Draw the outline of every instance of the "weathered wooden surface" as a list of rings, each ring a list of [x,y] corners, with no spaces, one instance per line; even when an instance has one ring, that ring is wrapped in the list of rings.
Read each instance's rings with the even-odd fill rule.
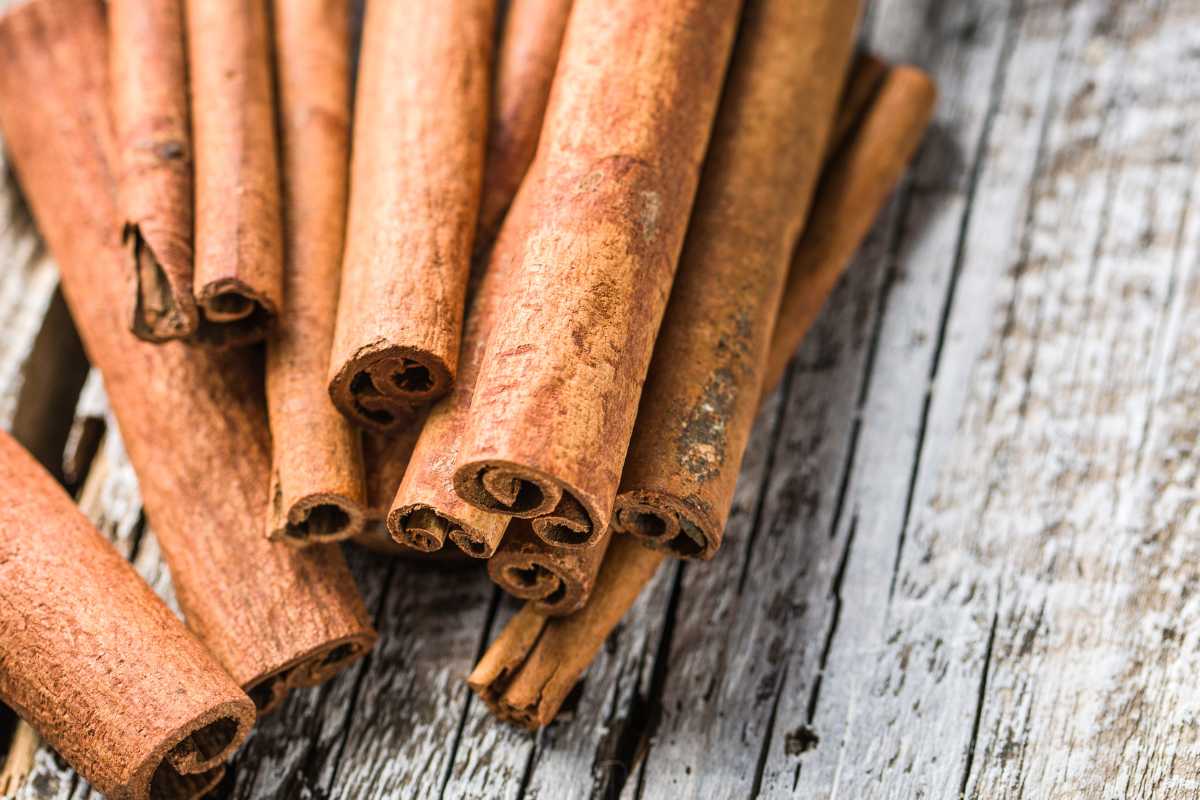
[[[296,694],[261,726],[235,761],[218,796],[232,798],[727,798],[787,796],[829,798],[1191,798],[1200,794],[1200,699],[1193,687],[1200,668],[1200,472],[1198,466],[1200,367],[1200,0],[874,0],[863,33],[873,49],[931,68],[943,89],[936,129],[756,429],[723,553],[713,564],[668,565],[610,641],[560,720],[536,737],[495,723],[461,683],[481,648],[513,611],[478,570],[435,570],[355,552],[352,562],[383,636],[375,653],[329,685]],[[50,462],[67,441],[66,477],[81,476],[80,503],[162,592],[170,591],[152,533],[144,529],[135,482],[94,385],[83,392],[73,430],[71,413],[85,375],[54,289],[55,278],[8,179],[0,188],[0,423],[17,429]],[[43,748],[20,798],[84,798],[88,788]],[[0,715],[0,747],[10,726]]]

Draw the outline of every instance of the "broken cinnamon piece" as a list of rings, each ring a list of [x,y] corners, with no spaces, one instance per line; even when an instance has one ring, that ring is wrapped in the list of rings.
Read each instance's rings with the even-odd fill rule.
[[[512,0],[505,15],[497,52],[483,184],[475,252],[483,252],[493,243],[503,218],[534,157],[568,18],[573,0]]]
[[[190,627],[231,676],[266,710],[290,687],[310,685],[330,677],[370,649],[376,636],[341,552],[336,545],[315,546],[301,551],[268,542],[261,532],[268,499],[269,445],[262,390],[262,369],[250,353],[224,353],[172,343],[154,345],[137,340],[122,322],[124,254],[111,221],[117,213],[114,181],[116,148],[108,116],[105,11],[100,0],[31,0],[0,20],[0,124],[15,168],[40,229],[58,263],[65,297],[92,363],[101,371],[145,504],[170,569],[178,600]]]
[[[188,338],[196,332],[199,316],[193,294],[192,156],[182,0],[111,0],[108,7],[113,118],[121,154],[119,181],[122,237],[128,249],[128,269],[135,286],[130,323],[132,331],[142,339],[155,342]]]
[[[803,228],[828,146],[852,54],[860,2],[843,0],[752,0],[747,4],[682,256],[653,357],[625,463],[612,528],[679,557],[711,559],[719,548],[742,460],[756,412],[771,334],[793,247]]]
[[[254,705],[218,663],[87,520],[49,474],[6,433],[0,432],[0,585],[4,586],[0,617],[0,699],[13,708],[93,786],[108,796],[139,799],[195,797],[221,771],[221,763],[246,739],[255,718]],[[23,19],[8,18],[3,24],[5,35],[21,35]]]
[[[272,443],[271,500],[267,523],[268,537],[299,546],[343,540],[357,535],[364,527],[364,494],[360,434],[334,407],[327,392],[326,374],[335,321],[345,227],[350,128],[349,5],[327,0],[274,0],[274,23],[283,178],[284,234],[284,277],[287,311],[276,323],[267,345],[266,387]]]
[[[263,340],[283,305],[283,275],[279,173],[268,0],[185,0],[195,167],[195,260],[193,286],[201,316],[196,338],[200,343],[221,347],[232,347]]]
[[[337,408],[358,426],[383,433],[402,426],[408,409],[445,395],[455,378],[474,231],[477,221],[485,149],[492,40],[496,14],[495,0],[408,0],[404,2],[371,2],[367,6],[357,90],[347,238],[335,334],[328,372],[329,391]]]
[[[460,497],[482,510],[530,518],[539,537],[563,547],[594,547],[608,525],[642,385],[680,251],[738,19],[740,0],[697,0],[651,5],[629,0],[576,0],[573,6],[535,159],[520,193],[528,193],[530,227],[520,252],[519,280],[506,288],[503,301],[506,312],[490,333],[453,482]]]

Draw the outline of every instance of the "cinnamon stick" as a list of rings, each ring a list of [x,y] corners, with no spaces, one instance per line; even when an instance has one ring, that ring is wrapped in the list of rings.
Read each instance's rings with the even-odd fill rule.
[[[332,405],[326,386],[326,372],[333,335],[345,228],[350,126],[349,7],[344,0],[273,0],[283,179],[284,233],[284,285],[289,309],[277,322],[268,340],[266,382],[273,457],[267,535],[297,545],[336,541],[357,535],[363,528],[365,499],[360,435]]]
[[[530,232],[523,240],[519,281],[505,289],[505,312],[489,338],[454,479],[459,496],[484,510],[531,518],[537,536],[562,547],[594,547],[607,526],[640,394],[686,227],[740,9],[740,0],[699,0],[649,5],[631,0],[575,0],[535,161],[522,192],[530,191]]]
[[[610,537],[606,537],[593,548],[571,549],[549,546],[533,532],[530,520],[516,518],[512,520],[500,546],[487,563],[488,574],[493,581],[509,594],[528,601],[539,613],[551,616],[563,616],[579,610],[586,603],[607,550]]]
[[[811,326],[832,289],[870,229],[873,222],[916,151],[931,118],[936,99],[936,86],[928,75],[915,67],[897,66],[889,72],[871,108],[854,135],[828,168],[820,190],[821,202],[815,206],[792,261],[770,347],[763,385],[769,392],[783,376],[788,362]]]
[[[719,548],[746,445],[756,413],[771,332],[794,245],[805,222],[812,193],[817,184],[853,50],[860,3],[855,0],[751,0],[747,4],[685,246],[655,350],[623,472],[612,528],[680,557],[711,559]]]
[[[503,218],[534,156],[571,6],[573,0],[512,0],[506,13],[497,51],[476,249],[480,251],[493,242]]]
[[[338,409],[356,424],[370,430],[387,431],[403,425],[407,409],[446,394],[455,377],[469,268],[481,186],[487,122],[491,50],[496,11],[495,0],[410,0],[406,2],[370,2],[367,7],[358,81],[348,231],[335,336],[329,367],[329,391]]]
[[[108,7],[111,54],[113,117],[121,153],[119,189],[123,238],[129,251],[128,271],[134,278],[135,292],[130,327],[138,337],[155,342],[188,338],[196,332],[199,316],[193,294],[192,199],[192,156],[182,0],[111,0]]]
[[[202,316],[196,338],[203,343],[219,346],[235,346],[262,340],[283,306],[281,214],[268,0],[186,0],[187,30],[195,160],[195,252],[194,289]]]
[[[255,718],[254,705],[201,644],[181,624],[113,547],[92,527],[50,475],[6,433],[0,432],[0,583],[4,588],[4,602],[0,604],[0,698],[28,720],[53,747],[100,792],[118,798],[194,797],[220,772],[222,762],[244,741]]]
[[[324,545],[301,550],[270,544],[261,534],[268,494],[269,448],[259,365],[244,356],[174,343],[153,345],[137,340],[121,322],[123,253],[111,220],[115,218],[115,142],[109,125],[105,92],[106,33],[100,0],[32,0],[4,17],[0,25],[0,123],[17,172],[41,230],[59,264],[64,292],[92,363],[99,368],[140,486],[144,503],[167,560],[179,601],[191,628],[233,678],[248,691],[261,710],[274,706],[288,688],[321,682],[367,651],[375,638],[365,610],[338,546]]]
[[[527,604],[493,642],[468,679],[470,685],[499,717],[533,729],[549,723],[605,641],[665,559],[665,551],[642,547],[635,538],[620,536],[612,542],[587,604],[581,611],[562,619],[549,619]],[[861,217],[873,218],[899,173],[878,166],[908,160],[928,123],[934,98],[934,87],[927,75],[911,67],[892,69],[860,125],[826,169],[811,212],[809,225],[793,257],[782,305],[808,309],[821,304],[829,292],[830,276],[840,273],[846,265],[848,243],[860,244],[865,232]],[[793,345],[793,328],[785,335],[773,337],[767,362],[786,361]],[[837,248],[823,243],[836,240]],[[866,189],[874,181],[874,191]]]

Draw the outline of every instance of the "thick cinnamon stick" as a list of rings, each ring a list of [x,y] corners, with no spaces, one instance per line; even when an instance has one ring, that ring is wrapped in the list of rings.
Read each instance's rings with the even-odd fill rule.
[[[50,475],[6,433],[0,432],[0,578],[4,600],[0,605],[0,698],[28,720],[52,746],[98,790],[115,798],[197,797],[249,732],[255,716],[254,705],[194,636],[190,634],[107,541],[92,527]]]
[[[487,563],[488,573],[492,580],[509,594],[528,601],[539,613],[551,616],[563,616],[577,611],[586,603],[607,550],[610,537],[605,537],[597,546],[581,549],[571,549],[549,546],[534,534],[529,520],[516,518],[512,520],[500,546]]]
[[[327,545],[298,550],[270,543],[262,535],[270,466],[260,367],[240,354],[225,354],[175,343],[153,345],[138,341],[121,321],[123,253],[111,220],[115,217],[114,140],[109,126],[105,91],[106,35],[102,4],[96,0],[34,0],[19,7],[0,22],[0,124],[15,167],[40,228],[58,262],[66,298],[93,365],[99,368],[139,482],[146,509],[168,562],[179,601],[192,630],[263,710],[278,702],[287,688],[321,682],[367,651],[375,638],[363,605],[338,546]]]
[[[535,161],[521,193],[530,192],[530,231],[523,242],[519,280],[505,291],[505,313],[489,337],[454,482],[460,497],[484,510],[532,518],[536,534],[565,548],[594,546],[607,527],[640,394],[682,243],[740,9],[740,0],[689,0],[670,4],[575,0]]]
[[[111,54],[113,116],[121,154],[119,183],[122,235],[129,252],[128,272],[134,277],[135,293],[130,325],[136,336],[154,342],[187,338],[196,332],[199,317],[193,294],[192,156],[182,0],[111,0],[108,7]]]
[[[771,332],[792,253],[819,177],[852,54],[860,3],[855,0],[748,0],[683,254],[655,350],[624,468],[612,528],[681,557],[711,559],[719,548],[743,455],[756,412]]]
[[[283,176],[285,287],[288,310],[276,323],[267,346],[267,394],[273,453],[271,503],[268,515],[268,536],[298,545],[347,539],[363,530],[364,496],[360,435],[334,407],[327,392],[326,373],[335,320],[345,226],[349,149],[350,104],[349,87],[349,5],[343,0],[274,0],[274,24]]]
[[[802,238],[794,254],[772,338],[762,386],[769,392],[780,380],[791,357],[816,318],[826,298],[865,237],[874,220],[915,153],[929,123],[936,100],[936,86],[927,74],[915,67],[899,66],[889,71],[870,110],[855,134],[826,171],[820,191],[821,202],[814,207]]]
[[[340,412],[365,429],[385,431],[402,426],[408,408],[446,394],[455,377],[473,238],[478,212],[487,123],[491,50],[496,11],[495,0],[411,0],[368,3],[358,78],[348,231],[335,337],[329,368],[329,391]]]
[[[468,679],[471,686],[498,716],[533,729],[549,723],[604,642],[664,560],[664,551],[642,547],[633,537],[620,536],[612,542],[589,601],[580,612],[561,619],[548,619],[528,604],[491,645]],[[923,72],[903,66],[891,71],[859,127],[826,169],[810,217],[809,226],[796,249],[783,302],[805,310],[821,304],[828,294],[831,276],[841,273],[848,259],[846,242],[860,243],[866,232],[858,214],[873,217],[899,174],[879,167],[880,162],[891,163],[903,153],[910,157],[929,120],[935,87]],[[787,335],[773,337],[768,362],[786,361],[794,342],[791,330]],[[857,187],[851,194],[863,203],[849,204],[840,185]],[[797,272],[822,279],[797,279]],[[839,241],[839,247],[824,246],[825,241]],[[873,191],[867,191],[867,182],[877,182]],[[820,219],[825,227],[814,227]]]
[[[195,252],[194,289],[202,317],[196,338],[203,343],[220,346],[235,346],[263,339],[283,305],[282,241],[278,161],[268,0],[186,0],[187,30],[195,160]]]
[[[571,6],[573,0],[511,0],[506,13],[497,51],[476,249],[477,253],[491,244],[499,230],[501,222],[534,156]]]

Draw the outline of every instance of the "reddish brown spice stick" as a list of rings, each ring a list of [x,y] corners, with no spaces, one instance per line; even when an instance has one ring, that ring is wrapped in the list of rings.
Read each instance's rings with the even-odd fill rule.
[[[270,466],[260,367],[246,358],[173,343],[154,345],[138,341],[121,322],[123,253],[111,221],[116,213],[114,174],[115,145],[109,125],[105,91],[106,35],[102,4],[95,0],[33,0],[0,22],[0,126],[37,222],[59,264],[65,296],[93,364],[100,369],[138,480],[147,512],[168,562],[179,601],[191,628],[236,681],[246,688],[261,710],[279,702],[287,688],[321,682],[367,651],[375,638],[365,610],[338,546],[326,545],[300,550],[270,543],[262,535]]]
[[[345,0],[274,0],[274,23],[283,175],[285,284],[288,311],[277,321],[267,346],[267,397],[273,449],[271,501],[268,517],[268,536],[300,546],[349,538],[363,530],[365,497],[359,432],[333,407],[327,391],[326,374],[335,321],[345,226],[349,149],[350,104],[349,87],[349,7]]]
[[[455,475],[458,495],[483,510],[533,518],[534,531],[548,542],[569,547],[595,546],[607,526],[640,394],[686,227],[740,9],[740,0],[693,0],[651,5],[630,0],[575,0],[536,158],[521,193],[529,191],[530,230],[522,245],[520,279],[505,290],[503,314],[488,342]]]
[[[182,0],[111,0],[108,7],[110,39],[112,108],[121,156],[119,182],[122,235],[129,252],[128,270],[135,285],[130,324],[136,336],[154,342],[187,338],[196,332],[199,316],[193,295],[192,202],[192,156]]]
[[[367,8],[358,80],[348,233],[335,337],[329,367],[329,390],[338,409],[359,426],[384,432],[404,425],[407,409],[446,394],[456,375],[465,297],[481,186],[487,122],[491,49],[496,12],[495,0],[409,0],[405,2],[370,2]]]
[[[195,160],[195,251],[194,290],[202,313],[197,338],[203,343],[219,346],[236,346],[263,339],[283,303],[283,269],[279,178],[268,0],[186,0],[187,30]]]
[[[470,685],[500,718],[533,728],[548,724],[605,641],[664,560],[664,551],[645,548],[632,537],[616,537],[610,547],[590,598],[582,610],[563,619],[549,619],[528,604],[491,645],[468,679]],[[879,162],[908,161],[929,121],[934,97],[934,85],[924,73],[912,68],[903,67],[892,70],[856,133],[827,168],[811,214],[809,226],[794,255],[783,303],[806,309],[823,302],[831,285],[828,276],[842,272],[850,256],[844,247],[833,248],[813,243],[824,239],[860,243],[865,234],[860,216],[874,217],[900,173],[878,168]],[[773,338],[769,360],[788,357],[776,348],[793,347],[791,335]],[[847,203],[841,185],[857,187],[852,194],[865,202],[861,205]],[[796,269],[822,280],[795,280]],[[816,251],[838,261],[818,261]],[[866,191],[868,181],[878,181],[874,191]],[[794,293],[811,292],[802,303]],[[823,220],[829,227],[813,228],[817,220]]]
[[[853,50],[860,2],[843,0],[751,0],[747,4],[685,246],[655,350],[623,472],[612,528],[681,557],[711,559],[720,545],[744,451],[755,416],[771,332],[794,245],[805,222],[812,193],[817,184]]]
[[[6,433],[0,432],[0,578],[4,601],[0,603],[0,698],[38,729],[41,735],[100,792],[117,798],[192,797],[212,782],[222,763],[246,738],[255,716],[254,705],[198,641],[191,635],[107,541],[92,527],[50,475]],[[7,30],[20,26],[20,20],[9,20]]]
[[[496,59],[484,176],[476,248],[479,252],[493,242],[505,214],[534,156],[567,22],[573,0],[511,0],[505,17]]]
[[[487,563],[488,574],[492,580],[509,594],[529,601],[537,612],[550,616],[563,616],[579,610],[587,601],[607,550],[610,536],[595,546],[584,549],[569,549],[549,546],[534,534],[529,520],[513,518],[499,548]]]

